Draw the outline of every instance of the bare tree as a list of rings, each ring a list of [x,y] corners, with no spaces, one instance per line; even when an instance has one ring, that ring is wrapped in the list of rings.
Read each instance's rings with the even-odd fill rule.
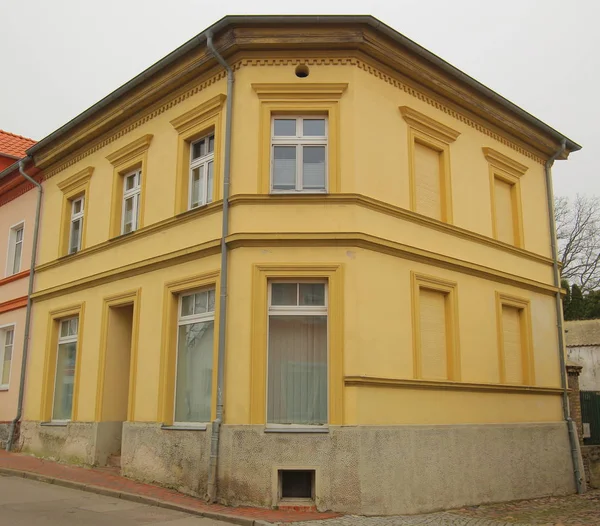
[[[556,197],[555,202],[555,217],[557,233],[559,256],[562,265],[561,278],[572,284],[575,283],[584,291],[594,290],[600,287],[600,198],[577,195],[575,199],[570,199],[566,197]]]

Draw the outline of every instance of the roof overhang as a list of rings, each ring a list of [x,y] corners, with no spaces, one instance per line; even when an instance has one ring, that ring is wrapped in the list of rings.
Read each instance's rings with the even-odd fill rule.
[[[44,167],[85,145],[87,141],[106,132],[154,104],[167,94],[204,73],[219,66],[206,48],[207,35],[212,33],[215,45],[223,56],[230,57],[238,52],[305,50],[347,50],[362,53],[404,78],[435,95],[464,112],[483,120],[489,125],[509,135],[539,154],[543,158],[549,158],[558,150],[562,142],[566,142],[566,151],[561,158],[566,158],[570,152],[579,150],[581,146],[516,105],[372,16],[287,16],[226,16],[193,38],[27,150],[27,154],[35,158],[36,166]]]

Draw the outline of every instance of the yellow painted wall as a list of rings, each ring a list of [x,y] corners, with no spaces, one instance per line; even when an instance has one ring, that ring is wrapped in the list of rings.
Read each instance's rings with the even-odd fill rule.
[[[531,301],[535,386],[557,388],[560,384],[551,269],[543,165],[361,68],[349,65],[311,65],[308,82],[348,83],[340,102],[340,190],[348,199],[282,199],[251,201],[258,188],[260,102],[251,83],[300,83],[293,65],[242,67],[236,70],[233,131],[231,237],[236,244],[231,250],[225,399],[227,424],[250,424],[250,399],[253,392],[265,388],[251,381],[252,271],[257,263],[330,263],[343,265],[343,375],[413,379],[413,345],[411,301],[411,271],[457,282],[461,381],[479,384],[499,383],[495,293],[499,292]],[[177,134],[170,121],[227,89],[223,79],[174,105],[69,166],[45,182],[44,215],[25,418],[40,419],[48,313],[66,306],[85,301],[84,331],[78,352],[80,376],[77,420],[93,421],[98,397],[98,363],[103,297],[141,288],[138,367],[131,380],[135,383],[134,420],[155,422],[159,417],[159,392],[165,283],[219,269],[218,244],[221,220],[220,203],[174,218]],[[556,421],[560,418],[560,394],[428,389],[424,388],[348,386],[344,391],[344,424],[389,424]],[[408,128],[398,106],[408,106],[460,132],[458,139],[450,145],[452,202],[455,228],[428,221],[409,211]],[[106,156],[145,134],[152,134],[146,173],[145,228],[126,238],[108,240],[113,169]],[[490,147],[529,167],[521,179],[525,251],[509,248],[492,241],[489,167],[481,147]],[[94,167],[88,195],[86,251],[57,261],[63,195],[56,185],[89,165]],[[274,236],[296,239],[275,247]]]

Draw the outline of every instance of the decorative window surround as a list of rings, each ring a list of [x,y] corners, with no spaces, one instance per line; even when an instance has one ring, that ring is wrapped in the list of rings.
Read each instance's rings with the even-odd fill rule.
[[[258,194],[269,194],[271,183],[271,124],[273,116],[294,114],[303,116],[316,115],[326,116],[328,128],[328,148],[326,182],[326,188],[329,193],[338,193],[340,189],[340,120],[339,101],[348,87],[348,83],[255,83],[251,86],[256,93],[260,102],[259,136],[258,189]]]
[[[441,221],[448,223],[452,223],[453,216],[452,211],[451,169],[449,145],[459,137],[459,132],[407,106],[399,107],[402,116],[408,125],[408,144],[410,207],[412,211],[417,212],[417,191],[416,176],[415,145],[420,144],[438,152],[440,156],[440,179]]]
[[[86,209],[82,217],[79,247],[80,250],[86,247],[86,230],[88,211],[90,181],[95,168],[90,166],[85,168],[56,185],[63,194],[63,201],[61,225],[61,231],[59,241],[59,257],[71,254],[69,249],[71,232],[73,202],[82,197]]]
[[[223,109],[226,99],[226,95],[220,94],[205,102],[170,121],[178,134],[176,181],[175,186],[175,214],[183,213],[189,209],[190,199],[190,173],[191,145],[196,141],[212,133],[214,134],[213,194],[207,201],[215,201],[221,198],[222,158],[222,149]]]
[[[153,134],[147,134],[124,146],[106,157],[106,159],[114,166],[111,204],[109,234],[111,238],[121,235],[122,227],[122,223],[124,187],[124,176],[129,174],[137,170],[141,171],[141,184],[139,202],[139,207],[137,228],[144,227],[144,210],[146,182],[148,178],[147,161],[148,150],[153,138]]]
[[[528,167],[520,163],[489,147],[483,147],[482,150],[485,157],[489,164],[491,206],[492,214],[492,232],[495,239],[499,240],[498,229],[497,227],[498,221],[496,206],[496,195],[495,188],[496,179],[507,183],[511,188],[511,195],[513,220],[514,240],[514,246],[524,248],[524,234],[522,216],[521,194],[520,185],[520,177],[524,175]]]

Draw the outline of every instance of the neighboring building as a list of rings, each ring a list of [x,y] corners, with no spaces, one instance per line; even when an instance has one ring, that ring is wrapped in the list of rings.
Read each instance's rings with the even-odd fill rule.
[[[0,130],[0,316],[0,447],[4,444],[7,437],[9,422],[16,417],[27,297],[30,260],[31,260],[32,238],[37,197],[32,185],[21,176],[15,164],[17,159],[25,156],[25,150],[36,142]]]
[[[588,320],[566,321],[564,325],[565,329],[565,338],[569,360],[581,366],[582,370],[579,379],[579,386],[581,391],[600,391],[600,319]]]
[[[575,480],[563,410],[549,221],[544,164],[566,140],[565,157],[579,146],[485,87],[371,17],[227,17],[211,27],[216,47],[233,67],[231,190],[229,204],[227,313],[223,394],[225,411],[218,452],[218,499],[226,503],[270,506],[315,502],[318,508],[370,514],[407,513],[486,502],[573,492]],[[24,452],[88,464],[119,462],[124,475],[203,496],[209,489],[211,435],[216,417],[222,270],[220,257],[226,153],[228,85],[225,71],[207,47],[205,31],[27,151],[44,175],[44,197],[22,444]]]

